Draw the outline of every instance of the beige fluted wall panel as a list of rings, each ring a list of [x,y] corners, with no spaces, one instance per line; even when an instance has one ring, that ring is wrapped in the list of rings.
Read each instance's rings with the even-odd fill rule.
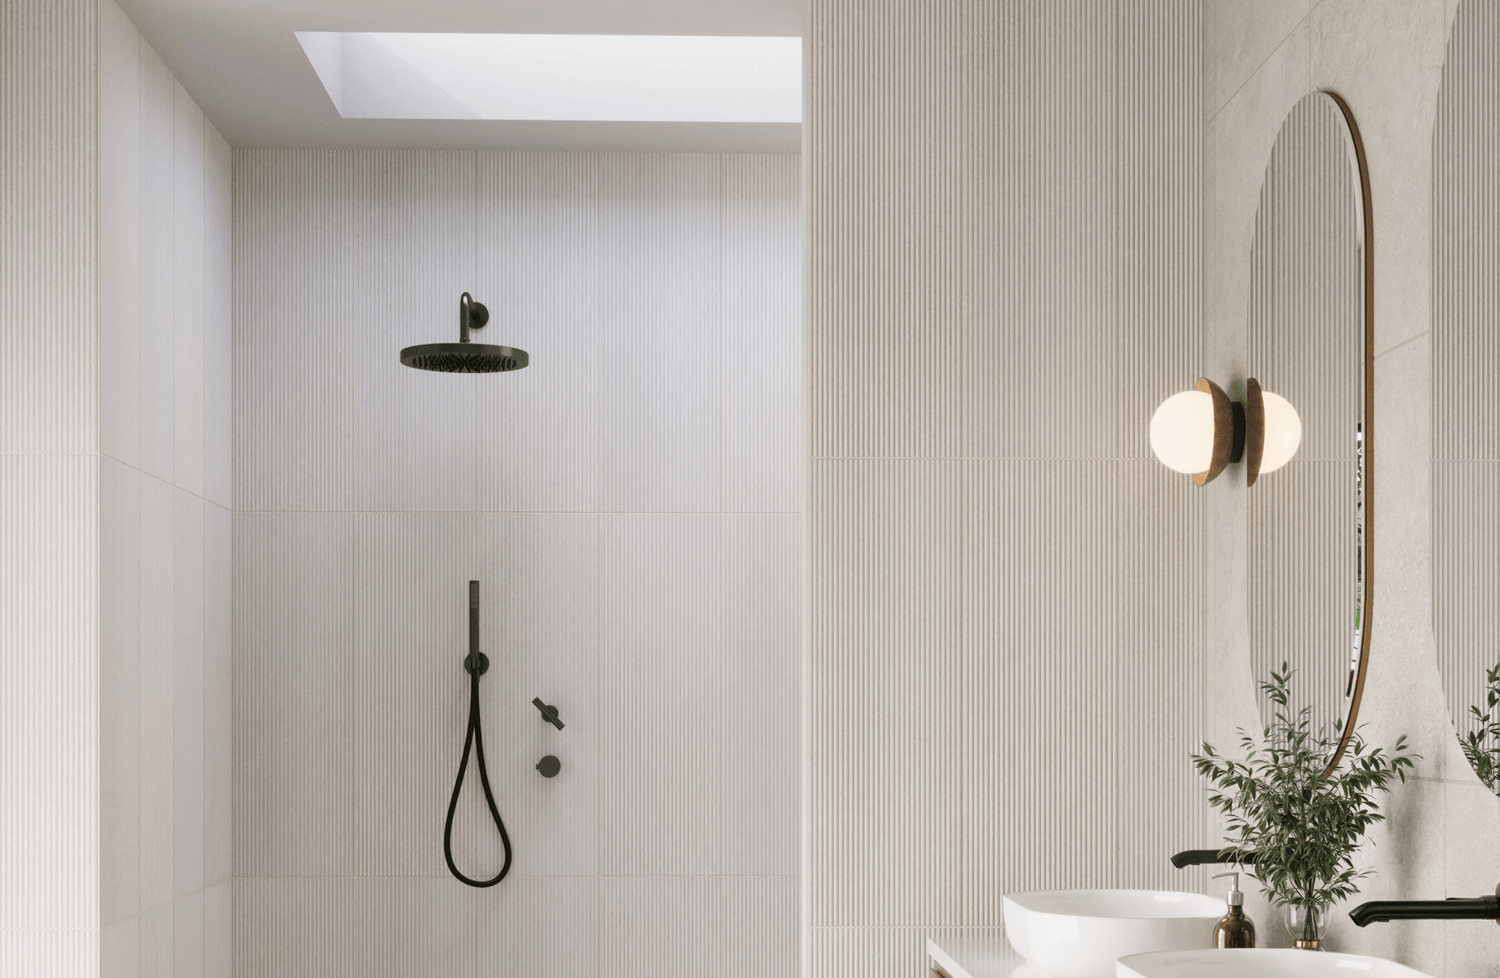
[[[227,976],[228,799],[218,790],[229,761],[225,727],[209,710],[227,698],[227,511],[203,498],[210,478],[227,484],[227,453],[211,462],[204,417],[227,410],[227,391],[209,392],[204,367],[228,337],[202,327],[209,276],[227,277],[227,169],[224,143],[111,0],[73,2],[7,4],[0,12],[0,112],[0,187],[6,219],[0,233],[0,398],[0,498],[4,498],[0,623],[5,751],[0,766],[7,880],[0,892],[0,971],[6,974]]]
[[[0,60],[4,99],[0,106],[0,160],[0,208],[6,216],[0,229],[0,309],[5,328],[0,335],[0,450],[6,454],[84,453],[97,450],[98,428],[95,368],[98,347],[97,300],[98,110],[95,3],[88,0],[66,0],[56,3],[7,3],[3,9]]]
[[[0,862],[0,972],[84,977],[98,974],[100,947],[99,486],[97,361],[99,344],[98,301],[96,16],[93,0],[48,4],[10,3],[0,6],[0,266],[0,632]]]
[[[783,975],[797,958],[800,551],[800,189],[796,156],[594,153],[251,151],[235,153],[235,773],[236,973],[243,977],[412,973],[435,967],[457,978],[532,973],[644,978],[693,962],[716,975]],[[488,773],[515,849],[511,874],[497,887],[474,891],[448,876],[441,836],[467,717],[467,581],[481,581],[480,644],[492,663],[481,688]],[[450,375],[408,370],[397,357],[405,345],[454,340],[461,291],[488,305],[492,318],[475,340],[527,349],[531,366],[505,375]],[[453,827],[454,859],[468,875],[493,876],[504,858],[470,766]],[[532,698],[558,706],[565,729],[542,723]],[[561,758],[561,774],[544,780],[534,766],[547,753]]]
[[[807,134],[809,471],[808,544],[807,974],[910,974],[926,935],[961,928],[998,933],[1002,893],[1030,887],[1192,885],[1165,857],[1201,839],[1205,812],[1186,757],[1201,737],[1204,617],[1202,493],[1152,460],[1144,436],[1153,406],[1201,373],[1201,22],[1198,2],[951,5],[827,2],[811,3]]]
[[[230,456],[226,436],[232,395],[223,375],[231,341],[226,328],[230,238],[229,147],[112,0],[98,0],[99,119],[100,431],[101,783],[100,909],[104,975],[228,976],[230,858]]]
[[[0,743],[0,782],[4,787],[4,830],[0,850],[7,868],[0,894],[0,969],[7,974],[55,974],[81,978],[97,973],[99,957],[99,662],[99,458],[90,454],[0,454],[0,527],[0,571],[7,586],[0,594]]]

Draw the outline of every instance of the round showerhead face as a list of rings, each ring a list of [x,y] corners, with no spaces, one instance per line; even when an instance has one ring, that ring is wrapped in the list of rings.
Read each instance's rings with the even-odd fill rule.
[[[526,367],[530,361],[526,351],[510,347],[472,343],[469,336],[471,330],[483,328],[489,321],[489,312],[484,304],[474,301],[469,293],[465,292],[460,297],[460,342],[427,344],[408,347],[401,351],[400,359],[404,365],[426,371],[457,373],[491,373],[508,372]]]
[[[509,347],[474,343],[436,343],[407,347],[401,351],[400,359],[403,364],[413,368],[437,372],[488,373],[506,372],[526,367],[530,361],[526,351]]]

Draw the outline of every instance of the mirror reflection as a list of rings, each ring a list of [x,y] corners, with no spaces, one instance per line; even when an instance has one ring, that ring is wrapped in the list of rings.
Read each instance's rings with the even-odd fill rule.
[[[1494,42],[1500,38],[1500,4],[1466,2],[1460,6],[1452,29],[1441,82],[1434,133],[1432,304],[1432,417],[1443,421],[1432,426],[1432,511],[1434,639],[1447,700],[1461,747],[1480,780],[1500,794],[1500,647],[1493,624],[1500,611],[1500,397],[1494,380],[1500,367],[1500,243],[1494,230],[1500,226],[1500,151],[1494,136],[1500,129],[1500,74],[1494,70]]]
[[[1257,482],[1247,495],[1249,636],[1252,668],[1261,681],[1285,660],[1294,669],[1292,711],[1310,708],[1313,728],[1346,722],[1357,708],[1368,635],[1369,601],[1367,511],[1371,490],[1368,457],[1366,201],[1357,138],[1344,107],[1333,95],[1319,92],[1302,97],[1282,124],[1264,177],[1252,244],[1246,373],[1297,406],[1303,425],[1302,447],[1276,478]],[[1273,706],[1262,696],[1262,719],[1269,722]]]

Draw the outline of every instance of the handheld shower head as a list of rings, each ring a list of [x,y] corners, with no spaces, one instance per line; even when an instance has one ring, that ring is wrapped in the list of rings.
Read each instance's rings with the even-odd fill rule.
[[[472,343],[469,336],[471,330],[483,328],[488,323],[489,315],[486,306],[473,300],[469,293],[463,292],[460,302],[460,339],[458,343],[444,343],[426,344],[403,348],[400,356],[403,364],[417,369],[440,372],[494,373],[522,369],[529,364],[529,356],[526,351],[510,347]]]

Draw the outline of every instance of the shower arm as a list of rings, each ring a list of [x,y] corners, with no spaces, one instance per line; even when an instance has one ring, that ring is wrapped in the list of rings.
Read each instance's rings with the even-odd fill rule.
[[[481,304],[474,302],[468,291],[461,294],[460,305],[460,343],[467,344],[471,342],[469,330],[482,328],[487,324],[489,316],[487,308]]]

